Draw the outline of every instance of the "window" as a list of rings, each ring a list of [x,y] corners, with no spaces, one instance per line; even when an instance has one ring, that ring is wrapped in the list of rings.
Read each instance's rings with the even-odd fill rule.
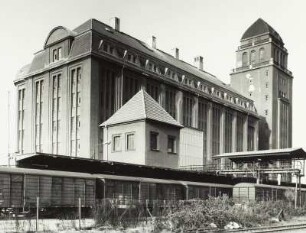
[[[53,83],[52,102],[52,124],[53,128],[52,139],[52,153],[56,153],[55,154],[59,153],[58,146],[60,142],[61,137],[60,130],[61,112],[61,74],[57,74],[52,76],[53,78]]]
[[[247,52],[244,52],[242,55],[242,66],[247,66],[248,64],[248,56]]]
[[[53,49],[53,62],[58,60],[57,50],[55,49]]]
[[[269,84],[270,83],[266,82],[266,88],[268,88]]]
[[[220,148],[220,134],[221,116],[221,109],[219,106],[215,105],[213,105],[212,112],[213,117],[212,128],[212,154],[214,155],[219,154]]]
[[[36,152],[42,152],[42,140],[43,122],[42,122],[44,118],[43,117],[43,90],[44,84],[43,80],[37,80],[35,84],[35,94],[36,98],[35,117],[35,144]]]
[[[80,137],[81,116],[80,113],[81,104],[78,100],[78,97],[82,96],[81,95],[81,67],[78,67],[71,70],[71,78],[70,82],[71,88],[70,96],[71,100],[71,108],[70,110],[71,124],[70,131],[71,129],[70,135],[71,139],[70,146],[70,152],[71,156],[78,156],[80,151],[79,149],[80,145],[79,143]]]
[[[56,49],[53,49],[52,56],[53,56],[52,60],[53,58],[52,62],[54,62],[60,60],[62,57],[62,48],[60,47]]]
[[[251,50],[251,64],[255,64],[256,58],[256,53],[254,49],[252,52]]]
[[[265,95],[265,99],[267,102],[268,98],[268,95]]]
[[[193,101],[193,96],[189,94],[185,93],[184,92],[183,101],[183,122],[184,126],[188,127],[192,127],[192,111],[194,102]]]
[[[115,135],[114,137],[113,135],[113,140],[112,151],[115,152],[121,151],[121,139],[120,135]]]
[[[176,94],[174,89],[170,89],[170,87],[167,87],[166,90],[166,95],[165,102],[166,110],[174,119],[176,115],[175,99],[175,96]]]
[[[237,152],[243,151],[243,138],[244,134],[243,130],[244,124],[244,120],[245,116],[239,113],[237,113],[237,119],[236,136],[237,140],[236,149]]]
[[[23,153],[24,147],[24,134],[25,124],[24,120],[25,110],[25,88],[18,90],[18,151],[21,153]]]
[[[265,110],[265,114],[267,117],[268,113],[268,110]]]
[[[168,150],[167,148],[168,153],[176,153],[176,138],[173,136],[168,136],[168,148],[167,146]]]
[[[265,53],[264,48],[260,48],[259,53],[259,59],[260,61],[264,61],[264,56],[265,55],[264,51]]]
[[[224,152],[227,153],[231,152],[232,150],[232,131],[233,117],[233,113],[229,109],[225,111],[225,115],[224,138]]]
[[[249,151],[253,151],[255,146],[255,128],[252,126],[248,126],[248,136],[247,140],[248,144],[247,145],[247,150]]]
[[[130,151],[131,150],[135,150],[135,134],[133,133],[128,133],[126,136],[126,150]]]
[[[150,149],[152,150],[156,150],[160,149],[158,147],[158,133],[156,132],[150,132]]]
[[[62,57],[62,48],[60,48],[62,47],[58,48],[58,59],[61,59]]]

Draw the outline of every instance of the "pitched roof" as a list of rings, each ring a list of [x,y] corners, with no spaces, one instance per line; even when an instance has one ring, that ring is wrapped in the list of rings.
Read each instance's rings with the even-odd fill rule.
[[[266,22],[262,19],[260,18],[252,24],[245,32],[242,37],[241,40],[256,36],[263,34],[268,34],[275,39],[283,43],[282,39],[278,33]]]
[[[79,26],[73,30],[79,34],[80,34],[88,30],[92,30],[97,32],[100,34],[117,41],[121,43],[129,46],[137,50],[154,58],[160,60],[176,67],[180,69],[193,75],[208,81],[214,84],[237,93],[234,89],[227,85],[215,76],[203,70],[200,70],[196,67],[186,62],[176,58],[173,56],[159,49],[152,48],[151,46],[146,43],[135,38],[121,31],[114,30],[113,28],[106,24],[95,19],[90,19]]]
[[[125,104],[107,120],[100,126],[106,126],[135,121],[142,120],[151,120],[179,127],[184,127],[180,124],[168,113],[146,92],[143,90],[141,90],[136,94]]]

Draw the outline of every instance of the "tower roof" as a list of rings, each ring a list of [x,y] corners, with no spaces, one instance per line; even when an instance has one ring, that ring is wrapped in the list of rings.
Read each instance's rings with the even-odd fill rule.
[[[268,34],[275,39],[280,40],[278,41],[283,42],[282,39],[278,33],[266,22],[262,19],[260,18],[256,21],[246,30],[241,39],[242,40],[252,37],[257,36],[264,34]]]
[[[100,126],[106,126],[135,121],[144,120],[152,120],[171,125],[178,127],[184,127],[179,123],[156,102],[148,93],[143,90],[141,90],[136,94],[125,104],[107,120]]]

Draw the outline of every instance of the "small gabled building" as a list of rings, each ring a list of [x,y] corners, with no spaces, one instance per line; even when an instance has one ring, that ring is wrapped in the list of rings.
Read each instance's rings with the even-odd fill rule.
[[[175,168],[179,168],[179,152],[180,130],[183,126],[179,123],[164,109],[144,90],[140,90],[110,118],[102,124],[104,137],[104,152],[103,160],[113,161],[162,167]]]

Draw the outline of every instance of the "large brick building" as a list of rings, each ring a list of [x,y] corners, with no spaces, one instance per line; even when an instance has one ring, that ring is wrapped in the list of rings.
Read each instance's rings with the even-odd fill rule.
[[[47,37],[42,50],[36,53],[31,63],[21,69],[15,81],[18,93],[18,154],[38,152],[50,153],[101,159],[106,159],[103,145],[114,142],[106,140],[103,136],[103,128],[99,125],[108,119],[141,89],[146,91],[179,124],[185,126],[180,131],[178,166],[211,163],[213,155],[229,152],[258,150],[259,124],[263,109],[273,112],[274,103],[284,103],[272,88],[267,90],[271,104],[263,107],[257,98],[257,82],[266,71],[259,73],[249,65],[248,70],[255,86],[254,96],[249,95],[250,85],[238,80],[245,65],[238,65],[232,76],[233,87],[222,82],[218,78],[204,70],[202,57],[196,57],[194,66],[179,59],[179,50],[175,48],[175,54],[171,55],[157,48],[156,38],[152,36],[152,44],[149,45],[120,31],[120,20],[116,19],[114,28],[91,18],[73,30],[62,27],[55,27]],[[269,79],[274,81],[276,89],[278,77],[286,77],[286,65],[279,66],[275,63],[270,69]],[[279,55],[285,64],[287,54],[282,43],[278,44],[272,43],[270,38],[271,34],[269,30],[263,39],[268,41],[267,46],[278,48],[285,55]],[[252,47],[242,46],[249,43],[249,37],[257,39],[256,32],[250,35],[242,38],[240,49]],[[261,147],[265,149],[275,147],[271,143],[278,140],[273,132],[270,137],[271,144]],[[268,127],[274,127],[270,121],[275,115],[267,115]],[[268,47],[266,48],[265,58],[271,56]],[[238,50],[238,61],[243,54]],[[254,107],[254,101],[260,105]],[[280,111],[285,111],[283,107],[279,107]],[[291,125],[288,132],[291,135]],[[279,76],[273,75],[277,71]],[[292,112],[288,111],[289,118]]]

